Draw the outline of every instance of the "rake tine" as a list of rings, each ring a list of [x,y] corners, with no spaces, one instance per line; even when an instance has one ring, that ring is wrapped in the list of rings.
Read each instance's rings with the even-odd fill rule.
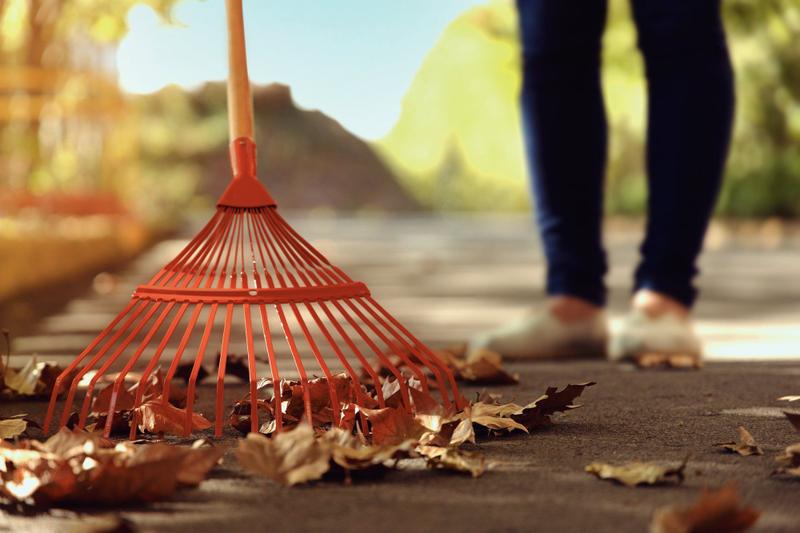
[[[170,365],[167,375],[162,386],[161,403],[166,406],[169,402],[171,383],[172,378],[176,371],[188,343],[191,337],[203,307],[202,303],[196,304],[175,354]]]
[[[162,354],[189,306],[187,303],[182,304],[150,361],[141,376],[136,391],[133,410],[134,416],[131,422],[130,440],[136,439],[137,426],[141,419],[141,414],[138,409],[142,406],[145,384],[158,363]]]
[[[305,413],[309,423],[313,424],[312,412],[311,408],[310,395],[308,388],[308,380],[306,372],[301,360],[293,335],[287,321],[282,306],[276,303],[276,307],[281,325],[288,345],[300,378],[303,393]]]
[[[251,313],[249,304],[244,304],[244,313],[246,340],[248,361],[248,374],[250,398],[251,406],[250,405],[251,432],[258,432],[259,428],[258,403],[257,392],[255,352],[253,338]]]
[[[282,412],[281,407],[282,393],[280,385],[280,376],[277,364],[277,360],[273,345],[267,310],[265,305],[261,302],[259,309],[261,323],[273,384],[273,413],[276,424],[276,431],[280,431],[282,427]],[[255,236],[255,243],[260,257],[265,279],[269,288],[274,289],[273,279],[267,269],[267,262],[264,255],[263,242],[257,230],[258,216],[248,216],[248,222],[251,238],[251,253],[255,256],[252,237]],[[262,288],[261,280],[258,271],[254,267],[254,280],[258,289]],[[260,216],[265,215],[262,208],[255,213]]]
[[[333,384],[333,377],[318,348],[318,347],[311,334],[296,305],[297,304],[291,303],[290,306],[293,311],[296,318],[317,362],[327,381],[333,414],[333,420],[338,420],[340,414],[338,397]]]
[[[393,375],[397,380],[400,387],[401,397],[405,406],[408,411],[412,411],[412,406],[409,396],[408,388],[405,380],[398,368],[393,364],[373,341],[369,336],[347,312],[338,301],[333,300],[332,304],[367,344],[372,350],[381,362]],[[376,390],[381,390],[379,385]]]
[[[217,310],[219,304],[212,304],[209,313],[201,342],[192,369],[187,389],[186,406],[186,416],[184,428],[184,435],[188,437],[191,433],[192,427],[193,410],[197,379],[199,372],[212,331]],[[170,382],[177,367],[174,360],[173,365],[165,378],[165,385]],[[170,399],[166,397],[167,403]]]
[[[415,337],[411,332],[389,313],[375,300],[370,296],[365,299],[382,315],[399,330],[416,346],[427,355],[427,359],[439,368],[444,375],[446,376],[453,394],[457,409],[461,409],[466,405],[466,401],[459,392],[452,370],[446,366],[444,362],[424,344]],[[426,363],[427,367],[431,365]]]
[[[141,313],[146,306],[147,302],[139,302],[139,306],[134,312],[132,316],[114,333],[110,340],[106,341],[94,357],[77,373],[68,390],[64,409],[60,418],[59,427],[64,427],[69,419],[70,414],[69,412],[72,406],[78,385],[82,379],[117,341],[122,336]]]
[[[108,438],[112,429],[118,395],[127,375],[136,363],[144,351],[151,341],[153,337],[171,311],[174,306],[174,302],[170,302],[163,310],[135,353],[128,362],[115,380],[112,390],[111,397],[109,403],[108,412],[104,429],[104,437]]]
[[[55,380],[48,407],[43,424],[43,430],[45,434],[49,433],[49,429],[53,418],[58,397],[60,395],[62,386],[64,379],[72,373],[78,366],[114,328],[127,314],[136,303],[133,299],[127,305],[85,349],[63,370]]]
[[[354,300],[359,304],[391,335],[400,342],[403,347],[418,358],[423,365],[431,369],[435,377],[446,408],[450,408],[452,404],[446,392],[447,387],[441,374],[442,370],[437,364],[442,364],[434,354],[429,357],[423,354],[423,351],[414,347],[421,345],[418,341],[413,345],[410,344],[377,313],[364,302],[362,298],[358,298]],[[424,391],[429,394],[427,380],[422,382]],[[401,355],[404,361],[410,362],[407,357]],[[431,357],[433,358],[435,364],[431,365]]]
[[[230,332],[234,306],[231,304],[227,304],[226,309],[226,314],[220,350],[220,357],[218,363],[218,372],[216,388],[215,417],[215,437],[222,437],[223,412],[224,394],[224,378],[227,364],[227,360],[230,338]]]
[[[160,302],[153,302],[149,310],[145,315],[118,347],[98,370],[89,382],[84,398],[78,424],[79,430],[84,428],[93,396],[95,386],[99,380],[108,370],[118,358],[127,348],[149,321],[160,306]]]
[[[337,394],[333,385],[333,377],[318,348],[302,316],[295,303],[289,304],[293,312],[296,320],[299,324],[313,354],[319,365],[322,372],[327,380],[333,413],[333,420],[339,420],[339,403]],[[279,235],[276,235],[275,241],[292,267],[296,271],[303,281],[306,287],[312,286],[302,270],[299,270],[293,258],[293,254],[289,253]],[[297,280],[290,270],[286,269],[284,262],[280,260],[281,265],[284,269],[290,282],[295,286],[299,286]],[[277,257],[278,255],[277,250],[273,248]]]
[[[176,273],[180,267],[184,265],[187,260],[191,259],[197,250],[201,248],[201,244],[207,244],[206,238],[216,226],[221,214],[218,210],[212,218],[204,227],[199,234],[186,245],[177,256],[152,277],[148,283],[150,285],[156,285],[160,278],[168,272]],[[166,283],[168,279],[162,281],[162,285]]]

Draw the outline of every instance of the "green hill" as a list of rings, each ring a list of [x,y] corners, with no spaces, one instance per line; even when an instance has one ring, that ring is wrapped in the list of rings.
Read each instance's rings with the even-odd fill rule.
[[[520,76],[515,12],[511,2],[495,1],[486,6],[472,9],[451,23],[425,60],[404,99],[400,119],[389,135],[376,144],[378,152],[390,168],[424,205],[448,209],[471,209],[486,210],[527,207],[524,156],[522,146],[517,98]]]

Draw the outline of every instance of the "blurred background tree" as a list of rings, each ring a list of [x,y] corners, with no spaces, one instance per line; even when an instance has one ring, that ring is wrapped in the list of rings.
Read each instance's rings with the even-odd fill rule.
[[[0,167],[0,183],[6,196],[20,197],[54,192],[87,194],[105,191],[133,197],[129,193],[137,187],[135,133],[126,100],[116,84],[115,44],[125,33],[127,12],[135,3],[146,3],[167,18],[175,0],[6,0],[0,3]]]
[[[177,0],[5,0],[0,7],[0,182],[6,200],[20,196],[62,192],[119,198],[125,209],[152,216],[195,202],[208,206],[214,199],[218,176],[227,173],[224,90],[214,84],[191,90],[171,86],[149,95],[126,95],[117,85],[116,44],[126,31],[126,14],[135,3],[147,4],[167,20]],[[339,209],[406,209],[421,206],[441,210],[525,210],[529,204],[517,98],[520,81],[519,49],[515,8],[512,0],[493,0],[465,12],[447,27],[416,73],[404,99],[400,118],[385,139],[366,144],[321,112],[298,109],[288,88],[259,89],[257,108],[263,167],[289,206],[311,208],[327,205]],[[752,217],[800,216],[800,0],[727,0],[723,2],[737,78],[738,101],[735,137],[719,211],[724,215]],[[611,128],[606,206],[614,214],[641,215],[646,195],[643,162],[646,103],[643,70],[627,0],[612,0],[604,42],[604,86]],[[156,186],[160,195],[148,194]]]
[[[492,210],[520,209],[527,207],[525,170],[517,98],[520,82],[519,50],[515,9],[511,1],[497,0],[470,10],[450,25],[423,64],[404,100],[403,112],[394,130],[376,146],[389,165],[424,205],[446,209]],[[752,217],[800,215],[800,0],[728,0],[723,3],[731,51],[736,71],[737,113],[734,139],[719,210],[724,215]],[[611,214],[642,214],[646,197],[643,159],[646,100],[642,61],[636,49],[636,37],[627,0],[611,1],[603,52],[603,82],[611,130],[606,205]]]

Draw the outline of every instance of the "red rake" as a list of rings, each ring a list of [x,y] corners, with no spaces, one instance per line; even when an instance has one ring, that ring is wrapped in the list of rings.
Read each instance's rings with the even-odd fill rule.
[[[273,404],[276,430],[282,429],[281,391],[277,344],[273,340],[269,324],[278,324],[303,388],[305,416],[310,422],[312,414],[306,363],[313,361],[327,380],[334,421],[341,419],[330,361],[338,363],[352,382],[357,395],[365,395],[360,376],[349,361],[355,357],[374,388],[380,408],[386,406],[378,373],[364,354],[372,354],[398,380],[403,406],[411,413],[415,408],[408,391],[413,385],[429,395],[433,377],[445,409],[462,408],[464,403],[449,367],[374,300],[365,284],[353,280],[306,241],[278,213],[275,201],[256,177],[252,108],[245,53],[241,0],[226,0],[229,42],[229,70],[228,93],[233,179],[219,201],[214,216],[180,253],[145,284],[138,287],[127,306],[56,379],[43,426],[48,432],[60,394],[68,387],[58,426],[68,423],[81,381],[88,381],[76,426],[85,427],[98,383],[115,365],[124,365],[114,378],[104,433],[110,435],[116,405],[127,376],[139,361],[149,359],[137,385],[133,413],[139,413],[147,383],[166,351],[172,356],[159,401],[167,405],[171,382],[196,332],[202,331],[188,381],[184,433],[191,434],[197,377],[212,338],[219,343],[215,414],[215,436],[222,436],[225,374],[232,337],[243,334],[248,364],[252,432],[259,431],[256,363],[258,359],[254,329],[259,326],[274,391]],[[393,353],[409,371],[404,374],[391,359]],[[141,414],[131,422],[131,438],[135,437]]]

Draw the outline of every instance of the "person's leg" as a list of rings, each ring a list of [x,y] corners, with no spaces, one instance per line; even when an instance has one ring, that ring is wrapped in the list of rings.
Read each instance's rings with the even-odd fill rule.
[[[557,356],[602,356],[605,352],[607,329],[602,310],[606,297],[603,279],[607,267],[601,239],[602,194],[606,154],[606,122],[600,83],[600,49],[606,13],[606,0],[518,0],[523,70],[521,104],[525,142],[535,202],[535,212],[547,262],[547,308],[544,313],[534,313],[473,340],[472,347],[487,347],[509,357],[530,358]]]
[[[730,139],[734,104],[733,77],[717,0],[632,0],[640,47],[645,59],[649,102],[647,148],[647,164],[649,191],[647,233],[641,249],[642,259],[636,271],[632,311],[613,340],[611,350],[612,358],[646,358],[653,364],[678,360],[682,366],[699,364],[701,346],[688,318],[697,293],[692,282],[697,273],[696,263],[719,190]]]
[[[692,308],[697,292],[692,283],[697,271],[696,263],[719,190],[730,139],[734,105],[733,77],[720,12],[720,0],[633,0],[633,11],[639,34],[639,46],[645,58],[649,103],[647,147],[647,165],[649,189],[647,234],[641,249],[642,259],[635,276],[636,304],[643,308],[664,306],[676,310]],[[663,295],[666,303],[659,303],[659,295]]]
[[[526,151],[534,196],[536,217],[547,262],[547,294],[561,302],[578,299],[602,308],[606,297],[603,279],[607,266],[601,240],[602,195],[607,143],[606,120],[600,82],[600,63],[601,41],[606,15],[606,0],[517,0],[521,38],[523,69],[521,104]]]

